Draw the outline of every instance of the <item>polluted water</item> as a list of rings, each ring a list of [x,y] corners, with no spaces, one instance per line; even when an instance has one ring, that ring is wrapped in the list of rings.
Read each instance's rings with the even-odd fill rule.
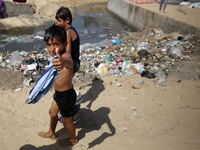
[[[87,48],[91,48],[101,46],[107,46],[111,44],[110,40],[109,39],[114,35],[117,33],[122,34],[120,33],[125,33],[127,31],[134,31],[136,30],[126,25],[111,14],[109,12],[103,11],[94,12],[84,11],[79,10],[81,11],[77,12],[73,19],[72,25],[76,28],[79,34],[80,38],[80,44],[81,42],[80,50],[86,49]],[[44,33],[46,28],[48,28],[49,25],[44,26],[27,28],[20,28],[8,29],[0,30],[1,34],[0,41],[0,52],[4,53],[16,51],[16,50],[20,51],[24,51],[28,52],[33,51],[39,51],[43,50],[46,46],[43,40]],[[52,22],[52,24],[57,22],[55,21],[56,22]]]

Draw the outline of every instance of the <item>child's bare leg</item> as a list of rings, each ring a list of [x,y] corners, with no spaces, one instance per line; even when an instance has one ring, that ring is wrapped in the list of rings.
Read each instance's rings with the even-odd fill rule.
[[[50,124],[49,131],[47,132],[42,132],[38,133],[38,135],[44,138],[55,138],[55,130],[57,125],[58,119],[57,113],[59,112],[59,109],[55,101],[53,101],[51,106],[49,110],[50,120]]]
[[[75,130],[76,132],[75,126],[73,122],[72,117],[69,118],[63,117],[64,121],[68,131],[70,137],[70,141],[73,142],[76,140],[76,135]]]
[[[60,146],[64,147],[68,146],[72,146],[78,143],[78,141],[76,137],[76,129],[72,119],[72,117],[66,118],[67,117],[63,117],[64,122],[67,128],[69,134],[69,138],[60,140],[58,143]]]

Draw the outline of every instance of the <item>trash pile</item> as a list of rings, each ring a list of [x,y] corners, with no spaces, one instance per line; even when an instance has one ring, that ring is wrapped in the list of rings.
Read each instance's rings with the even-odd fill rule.
[[[46,69],[51,59],[52,59],[47,50],[48,49],[45,49],[40,52],[36,51],[28,52],[24,51],[18,52],[20,51],[15,51],[11,53],[7,52],[8,53],[1,53],[0,58],[0,67],[2,68],[6,68],[12,70],[16,72],[21,72],[25,78],[25,79],[22,84],[23,87],[27,87],[30,86],[31,82],[36,82],[40,76],[42,72]]]
[[[165,34],[161,29],[155,28],[140,31],[136,32],[128,32],[124,35],[118,35],[112,38],[112,46],[106,47],[97,47],[84,50],[81,55],[81,68],[82,72],[94,74],[102,76],[109,76],[113,75],[118,76],[131,76],[137,73],[141,74],[142,77],[153,78],[157,79],[156,85],[165,86],[168,72],[176,62],[185,61],[191,61],[192,59],[191,55],[198,53],[199,56],[200,44],[199,46],[200,35],[192,35],[184,36],[176,32],[168,34]]]
[[[156,85],[165,86],[168,72],[176,62],[185,61],[191,61],[192,59],[191,55],[198,56],[200,52],[200,35],[189,35],[185,36],[175,32],[169,34],[165,34],[161,29],[157,28],[153,28],[135,32],[128,32],[125,34],[119,34],[112,38],[112,46],[103,47],[97,47],[81,50],[80,58],[81,62],[81,66],[79,72],[75,74],[74,81],[79,80],[85,76],[92,78],[104,76],[132,76],[137,73],[144,77],[149,78],[149,79],[153,78],[157,79]],[[45,49],[40,52],[36,51],[29,52],[21,51],[22,52],[16,51],[12,53],[2,53],[0,57],[0,66],[4,68],[6,67],[12,70],[16,71],[20,71],[26,78],[22,86],[29,86],[31,82],[35,82],[39,77],[41,73],[45,70],[49,63],[52,58],[48,53],[47,49]]]

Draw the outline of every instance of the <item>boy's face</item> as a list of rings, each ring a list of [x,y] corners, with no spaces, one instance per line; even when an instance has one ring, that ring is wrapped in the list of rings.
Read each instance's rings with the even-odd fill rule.
[[[46,46],[48,50],[48,51],[52,57],[56,55],[56,49],[58,49],[58,53],[60,54],[64,51],[62,50],[65,50],[67,42],[66,41],[64,45],[60,40],[58,40],[55,38],[54,37],[52,41],[51,39],[46,42]]]
[[[59,18],[57,20],[57,24],[65,29],[67,28],[67,25],[69,21],[69,18],[68,18],[64,21],[63,19]]]

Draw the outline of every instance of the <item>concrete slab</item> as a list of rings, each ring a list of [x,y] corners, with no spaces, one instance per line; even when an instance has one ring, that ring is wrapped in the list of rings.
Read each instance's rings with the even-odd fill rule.
[[[161,28],[166,32],[178,32],[183,34],[194,33],[200,32],[200,27],[197,27],[190,24],[185,23],[184,21],[180,21],[178,18],[174,19],[173,17],[170,17],[163,13],[159,13],[159,6],[155,12],[155,7],[152,11],[150,7],[145,7],[149,4],[141,4],[139,5],[127,0],[109,0],[108,3],[108,7],[107,5],[108,10],[120,18],[126,23],[131,26],[139,30],[141,29],[152,28]]]
[[[9,1],[4,1],[4,7],[3,18],[18,16],[21,14],[32,14],[34,13],[34,9],[32,5],[27,3],[20,3]]]

